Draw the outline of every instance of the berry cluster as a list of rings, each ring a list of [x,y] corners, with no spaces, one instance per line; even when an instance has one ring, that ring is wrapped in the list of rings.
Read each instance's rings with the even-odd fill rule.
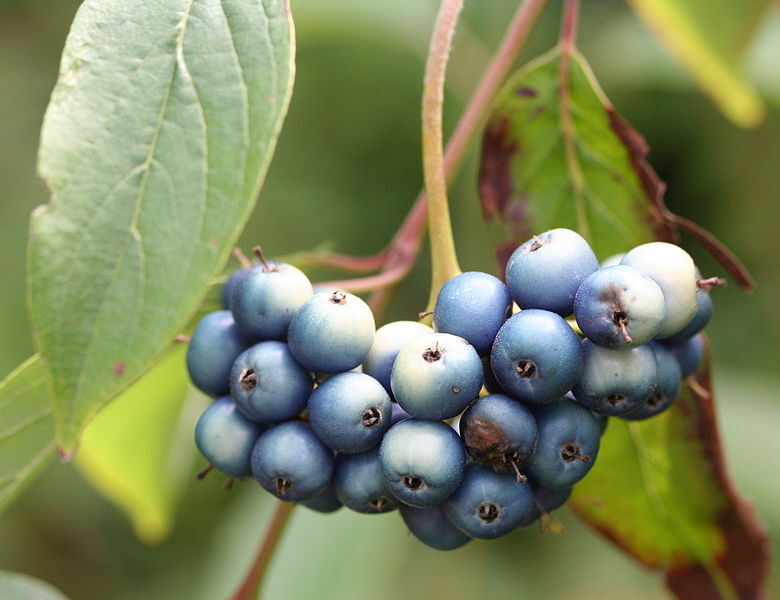
[[[689,255],[673,244],[646,243],[600,266],[588,243],[572,230],[556,229],[534,237],[516,249],[507,264],[506,283],[487,273],[467,272],[450,279],[440,290],[433,315],[433,328],[413,321],[392,322],[376,330],[372,312],[360,298],[337,289],[315,293],[307,277],[292,265],[266,261],[234,272],[223,289],[223,310],[206,315],[195,329],[186,358],[193,384],[216,399],[200,417],[194,434],[199,449],[212,465],[233,479],[253,476],[266,490],[283,500],[297,502],[326,513],[345,505],[361,513],[383,513],[398,507],[409,529],[423,542],[442,551],[458,547],[473,538],[494,538],[533,522],[565,502],[573,487],[593,466],[608,416],[642,420],[665,410],[675,398],[682,379],[695,370],[702,356],[699,332],[711,317],[710,281],[701,279]]]

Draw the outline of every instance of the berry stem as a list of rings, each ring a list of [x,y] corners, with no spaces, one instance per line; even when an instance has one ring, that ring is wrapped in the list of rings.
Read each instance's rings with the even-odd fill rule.
[[[231,596],[231,600],[256,600],[264,578],[295,504],[290,502],[280,501],[272,517],[271,522],[264,536],[257,554],[241,585],[235,593]]]
[[[429,310],[433,305],[439,290],[446,281],[460,272],[452,231],[447,195],[447,179],[445,171],[442,124],[445,76],[453,38],[459,15],[463,6],[463,0],[442,0],[436,19],[426,62],[422,101],[422,134],[423,168],[427,205],[428,225],[431,249],[432,269],[431,291],[429,298]]]

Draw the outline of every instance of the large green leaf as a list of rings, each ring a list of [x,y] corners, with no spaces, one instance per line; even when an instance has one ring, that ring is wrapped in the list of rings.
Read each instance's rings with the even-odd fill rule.
[[[529,66],[512,79],[502,93],[488,124],[483,151],[480,186],[486,216],[506,220],[513,238],[510,248],[531,233],[562,226],[580,230],[602,257],[657,237],[669,237],[666,225],[669,214],[661,201],[664,187],[645,160],[647,149],[641,137],[618,115],[598,87],[583,58],[557,50]],[[723,460],[707,372],[697,375],[702,397],[696,396],[686,387],[668,413],[640,424],[611,419],[594,471],[575,487],[572,503],[584,520],[642,563],[665,572],[668,586],[681,598],[756,598],[761,594],[768,569],[766,537],[750,509],[732,488]]]
[[[88,0],[81,5],[64,50],[59,76],[44,121],[38,167],[51,192],[51,204],[37,209],[32,217],[28,275],[33,324],[39,348],[51,375],[59,452],[69,454],[75,447],[85,423],[111,398],[149,367],[194,312],[209,282],[223,265],[251,209],[270,160],[290,96],[293,70],[292,26],[286,0],[150,0],[146,1]]]
[[[51,419],[46,370],[37,355],[27,360],[0,383],[0,513],[5,509],[54,456],[54,427]]]
[[[183,410],[190,385],[184,363],[185,345],[177,345],[147,373],[119,396],[94,419],[85,430],[75,463],[93,486],[128,514],[139,538],[148,543],[157,543],[166,538],[172,528],[175,509],[186,481],[191,477],[194,449],[191,411]]]
[[[67,600],[65,596],[47,583],[35,578],[17,573],[5,571],[0,571],[0,597],[4,600]]]
[[[728,118],[742,126],[756,126],[762,119],[766,110],[763,102],[743,74],[740,63],[752,34],[772,4],[771,0],[675,0],[629,0],[635,11],[675,57],[691,74],[704,91],[710,96]]]

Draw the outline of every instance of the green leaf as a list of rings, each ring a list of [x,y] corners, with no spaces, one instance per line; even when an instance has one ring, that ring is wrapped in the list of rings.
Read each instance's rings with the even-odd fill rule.
[[[723,113],[736,124],[745,127],[756,126],[765,117],[764,103],[742,73],[740,62],[752,34],[772,4],[771,0],[720,0],[716,2],[705,0],[628,0],[638,15],[718,106]]]
[[[567,93],[564,97],[560,83],[562,55],[556,50],[531,63],[511,78],[499,96],[485,133],[480,176],[480,189],[484,212],[488,218],[500,217],[510,224],[511,249],[532,235],[555,227],[566,227],[577,230],[588,240],[596,253],[602,257],[625,251],[635,244],[653,240],[653,231],[647,225],[655,217],[627,149],[617,132],[621,120],[612,110],[584,60],[576,54],[569,58]]]
[[[4,510],[39,473],[54,455],[54,430],[46,381],[47,377],[46,370],[37,355],[27,360],[0,383],[0,469],[0,513]]]
[[[32,320],[39,348],[51,374],[58,447],[65,456],[74,450],[84,425],[100,408],[149,367],[175,335],[179,333],[202,299],[207,284],[223,266],[252,207],[270,160],[291,93],[293,69],[293,36],[289,8],[284,0],[190,0],[127,2],[120,0],[87,0],[81,5],[64,49],[59,77],[44,119],[38,163],[39,172],[51,191],[51,203],[33,212],[28,272]]]
[[[167,537],[172,528],[176,506],[185,483],[190,476],[194,453],[192,413],[185,402],[190,386],[184,363],[185,345],[179,344],[169,351],[159,363],[119,396],[94,419],[85,430],[75,464],[95,488],[127,513],[139,538],[148,543],[159,543]]]
[[[0,597],[4,600],[68,600],[65,596],[47,583],[35,578],[26,575],[5,571],[0,571]]]
[[[560,226],[580,230],[602,257],[669,234],[664,228],[670,214],[662,202],[663,184],[644,160],[648,150],[641,137],[622,120],[598,87],[583,58],[575,54],[565,56],[557,49],[514,76],[501,94],[487,126],[479,179],[485,215],[507,221],[513,238],[504,253],[533,233]],[[705,370],[696,376],[701,398],[685,386],[674,406],[665,414],[637,424],[611,418],[594,470],[575,487],[572,504],[585,521],[643,564],[666,572],[667,584],[680,598],[752,598],[760,595],[769,567],[765,534],[748,505],[735,493],[723,461],[708,374]]]

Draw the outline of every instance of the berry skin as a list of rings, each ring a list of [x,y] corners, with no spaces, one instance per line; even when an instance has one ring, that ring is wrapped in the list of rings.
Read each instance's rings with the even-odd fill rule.
[[[333,485],[329,484],[324,490],[312,498],[302,501],[301,504],[306,507],[317,512],[324,513],[331,513],[340,509],[343,505],[336,495],[335,489]]]
[[[704,338],[702,332],[684,342],[668,346],[672,351],[680,366],[683,379],[687,378],[697,371],[702,362],[704,353]]]
[[[379,451],[377,447],[366,452],[339,456],[337,460],[334,476],[334,484],[338,498],[345,505],[351,509],[361,513],[376,514],[390,511],[398,508],[398,502],[389,490],[387,486],[379,459]]]
[[[472,539],[454,526],[445,514],[442,505],[435,505],[423,508],[416,508],[405,505],[400,505],[399,510],[404,521],[412,534],[423,543],[432,548],[442,551],[454,550],[466,544]]]
[[[543,513],[548,513],[562,506],[569,498],[572,492],[572,488],[552,489],[539,486],[533,482],[531,483],[534,499],[532,507],[523,517],[519,527],[525,527],[531,524],[541,517]]]
[[[230,391],[240,410],[246,417],[259,423],[275,423],[294,418],[304,409],[313,386],[311,375],[296,362],[285,343],[276,341],[266,341],[255,345],[244,351],[236,360],[231,370],[230,379]]]
[[[535,450],[538,438],[538,429],[534,418],[529,409],[519,402],[505,395],[494,394],[479,398],[463,413],[459,423],[460,433],[469,454],[472,458],[499,473],[510,473],[521,479],[519,469],[524,465]]]
[[[418,508],[438,504],[451,495],[460,484],[463,477],[466,457],[464,448],[458,435],[450,426],[442,422],[408,419],[395,424],[385,435],[380,447],[380,461],[389,487],[394,496],[404,503]]]
[[[230,312],[224,310],[210,313],[204,316],[197,325],[187,349],[186,362],[190,377],[194,385],[209,396],[216,397],[227,395],[229,391],[229,380],[231,367],[238,356],[251,344],[239,331]]]
[[[561,228],[551,230],[534,237],[517,248],[510,257],[506,269],[506,279],[511,297],[521,309],[536,308],[547,310],[566,316],[572,314],[575,295],[579,286],[584,279],[599,268],[598,260],[586,240],[577,233],[571,230]]]
[[[678,246],[664,242],[653,242],[638,246],[626,253],[621,262],[622,265],[628,265],[639,269],[652,278],[657,283],[664,295],[666,310],[657,338],[669,337],[681,331],[692,319],[696,311],[696,298],[697,282],[695,265],[688,253]]]
[[[506,534],[518,527],[524,516],[533,508],[533,495],[530,484],[524,482],[520,483],[513,475],[497,473],[490,469],[479,465],[469,465],[466,470],[462,484],[444,504],[445,514],[456,527],[471,537],[481,539],[493,539]]]
[[[209,405],[199,418],[195,428],[195,442],[201,453],[214,467],[230,477],[241,478],[251,475],[250,460],[252,449],[262,431],[262,426],[245,418],[238,410],[231,397],[225,395]]]
[[[323,491],[331,480],[334,468],[334,454],[315,435],[307,425],[299,421],[288,421],[272,427],[260,435],[252,450],[251,459],[252,474],[262,487],[282,500],[291,501],[301,501],[313,498]]]
[[[657,342],[651,343],[657,361],[658,379],[655,391],[636,409],[620,417],[629,420],[642,420],[661,413],[669,407],[677,397],[682,380],[682,375],[680,366],[671,350]]]
[[[585,366],[579,381],[572,391],[578,402],[596,413],[612,416],[627,414],[647,400],[655,390],[658,377],[658,369],[654,351],[649,344],[626,350],[606,350],[585,339],[583,346],[585,353]]]
[[[308,414],[310,426],[319,439],[333,450],[343,453],[356,453],[363,452],[379,444],[385,432],[390,428],[392,415],[392,402],[380,383],[366,374],[353,372],[346,372],[334,375],[323,382],[311,394],[308,404]]]
[[[283,340],[293,317],[306,300],[312,296],[312,286],[308,278],[294,266],[283,263],[271,262],[252,267],[250,272],[237,281],[230,296],[230,307],[239,328],[246,337],[256,340]]]
[[[424,335],[432,334],[433,330],[426,325],[412,321],[395,321],[387,324],[377,329],[370,349],[363,363],[363,372],[373,377],[381,383],[388,393],[392,395],[390,382],[392,367],[398,352],[409,342]]]
[[[583,350],[578,337],[564,319],[557,314],[545,310],[528,309],[512,316],[498,332],[491,353],[491,364],[494,375],[507,394],[529,403],[543,403],[555,400],[571,389],[577,381],[583,368]]]
[[[375,324],[372,312],[365,302],[356,296],[337,290],[329,293],[325,292],[316,294],[306,301],[294,317],[288,331],[288,343],[291,351],[299,363],[309,370],[319,373],[337,373],[350,370],[361,364],[370,350],[375,335]]]
[[[234,289],[237,283],[252,270],[252,267],[245,267],[233,271],[226,282],[223,286],[221,292],[221,305],[223,309],[228,310],[230,309],[230,300]]]
[[[453,277],[443,285],[438,295],[433,315],[433,325],[436,332],[448,333],[464,338],[474,347],[480,356],[488,354],[497,332],[506,319],[511,305],[511,300],[506,285],[493,275],[480,272],[466,272]]]
[[[574,312],[578,325],[587,338],[599,346],[618,349],[633,347],[649,342],[657,335],[665,314],[664,294],[654,280],[637,269],[623,264],[598,270],[583,281],[575,297]]]
[[[699,287],[696,292],[696,303],[697,307],[693,318],[681,331],[665,339],[664,343],[671,345],[676,345],[688,340],[704,329],[711,319],[713,312],[713,305],[709,288]],[[697,270],[697,277],[699,275]]]
[[[569,488],[585,476],[595,462],[600,442],[600,429],[596,417],[588,410],[565,397],[555,402],[532,407],[539,431],[539,441],[536,450],[526,465],[526,475],[539,486],[556,489]]]
[[[398,354],[394,363],[391,378],[391,386],[396,400],[405,411],[420,419],[442,420],[456,416],[478,395],[483,383],[482,364],[476,351],[465,339],[449,334],[437,333],[418,338],[407,344]]]

